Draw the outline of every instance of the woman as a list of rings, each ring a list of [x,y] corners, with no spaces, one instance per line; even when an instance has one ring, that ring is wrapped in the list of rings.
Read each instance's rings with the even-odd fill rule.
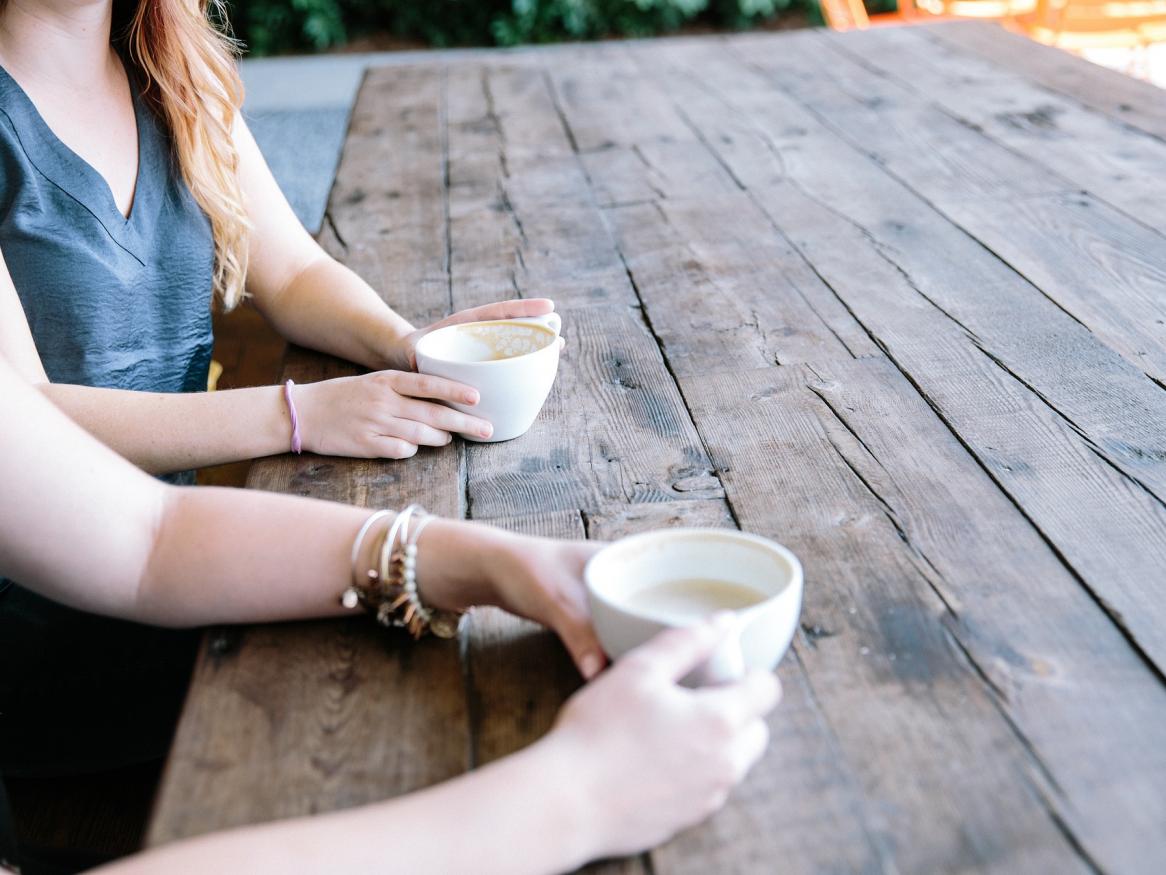
[[[229,46],[211,26],[199,0],[0,0],[0,351],[26,380],[90,433],[148,472],[162,474],[287,451],[291,446],[290,412],[281,386],[204,393],[211,349],[211,297],[229,310],[247,290],[267,319],[289,339],[381,371],[292,389],[304,448],[319,453],[400,458],[449,441],[451,431],[489,434],[489,424],[438,403],[453,400],[472,403],[476,393],[468,387],[411,372],[418,330],[388,308],[366,283],[324,254],[294,218],[239,113],[240,85]],[[80,725],[92,751],[74,750],[78,768],[164,751],[193,648],[192,637],[92,618],[53,604],[0,578],[0,618],[9,630],[0,652],[0,707],[46,694],[60,713],[24,727],[0,761],[27,774],[70,768],[56,758],[52,726]],[[97,691],[122,709],[135,708],[143,737],[126,746],[93,697]],[[552,308],[549,300],[502,303],[450,317],[458,320],[542,314]]]
[[[438,401],[472,402],[473,389],[412,373],[418,330],[387,307],[367,284],[325,254],[293,216],[239,112],[241,88],[230,48],[195,0],[1,0],[0,10],[0,240],[0,352],[72,418],[121,454],[152,473],[174,472],[289,450],[291,434],[286,400],[277,386],[204,394],[211,347],[211,295],[228,310],[248,291],[260,311],[289,341],[341,356],[379,373],[296,388],[294,398],[306,450],[339,455],[400,458],[414,454],[418,446],[447,444],[454,430],[489,435],[489,423],[450,410]],[[553,308],[545,299],[501,303],[457,314],[453,320],[539,315]]]
[[[595,857],[628,854],[656,844],[714,811],[765,750],[769,736],[763,718],[779,700],[779,686],[769,673],[755,673],[732,685],[694,691],[675,683],[713,651],[725,629],[716,623],[666,633],[628,656],[569,700],[549,735],[517,754],[454,780],[400,799],[341,813],[240,829],[175,844],[101,869],[113,873],[230,872],[245,864],[248,872],[410,872],[539,873],[569,870]],[[168,625],[269,621],[343,613],[340,596],[353,578],[350,555],[358,545],[358,570],[377,566],[375,526],[359,538],[368,510],[259,492],[171,487],[141,473],[84,434],[0,363],[0,394],[15,426],[0,431],[0,573],[11,573],[45,595],[87,610]],[[493,604],[550,626],[560,635],[584,674],[594,676],[602,664],[581,585],[582,566],[596,546],[521,536],[466,522],[434,520],[416,536],[416,581],[419,600],[430,608],[459,611],[473,604]],[[0,855],[10,845],[0,824]],[[391,516],[373,522],[391,528]]]

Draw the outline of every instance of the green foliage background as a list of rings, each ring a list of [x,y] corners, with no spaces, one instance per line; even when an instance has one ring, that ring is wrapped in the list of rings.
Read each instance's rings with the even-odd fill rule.
[[[817,15],[816,0],[427,0],[261,0],[230,0],[231,18],[235,33],[254,55],[292,51],[323,50],[365,33],[386,32],[440,46],[471,45],[508,45],[613,36],[645,36],[672,31],[687,23],[701,23],[723,28],[741,28],[799,5]]]

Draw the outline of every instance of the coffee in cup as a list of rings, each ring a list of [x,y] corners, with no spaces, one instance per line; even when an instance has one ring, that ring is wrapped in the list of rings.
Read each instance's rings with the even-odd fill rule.
[[[475,405],[451,404],[457,410],[489,421],[495,427],[490,439],[463,433],[467,440],[497,442],[518,437],[530,428],[548,396],[556,375],[559,356],[561,319],[557,313],[545,316],[455,324],[437,330],[423,336],[416,345],[417,368],[420,373],[439,376],[471,386],[479,391],[479,402]]]
[[[732,612],[735,621],[726,639],[710,659],[683,679],[689,685],[726,682],[740,677],[749,669],[773,669],[789,647],[800,615],[803,581],[801,563],[787,548],[759,536],[722,529],[670,529],[635,535],[608,545],[589,560],[584,573],[595,630],[607,654],[615,659],[667,628],[691,625],[722,611]]]

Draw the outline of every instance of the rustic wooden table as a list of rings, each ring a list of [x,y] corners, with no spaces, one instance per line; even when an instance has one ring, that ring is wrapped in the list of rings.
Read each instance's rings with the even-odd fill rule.
[[[1166,169],[1166,94],[981,24],[835,34],[820,32],[555,48],[372,70],[360,93],[327,217],[326,246],[421,324],[450,311],[518,294],[555,297],[570,341],[554,393],[530,434],[499,446],[453,445],[398,464],[287,456],[255,465],[251,486],[376,507],[419,501],[433,511],[561,537],[611,538],[660,525],[736,526],[777,538],[801,555],[807,571],[802,631],[780,669],[786,700],[772,718],[772,749],[721,814],[644,857],[606,865],[618,872],[1160,872],[1166,869]],[[402,643],[361,620],[223,630],[208,634],[155,813],[152,844],[249,822],[351,806],[411,791],[511,752],[542,734],[577,680],[557,642],[532,627],[483,610],[460,643]],[[287,373],[302,382],[351,372],[346,363],[294,352]]]

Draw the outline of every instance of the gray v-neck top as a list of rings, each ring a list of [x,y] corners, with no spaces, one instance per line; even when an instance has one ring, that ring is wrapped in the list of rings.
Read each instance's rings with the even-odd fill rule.
[[[213,247],[210,224],[182,179],[165,130],[134,89],[139,148],[139,171],[131,216],[123,217],[103,176],[57,138],[15,80],[0,67],[0,248],[19,296],[47,375],[54,382],[145,391],[186,392],[205,390],[212,345],[211,306]]]

